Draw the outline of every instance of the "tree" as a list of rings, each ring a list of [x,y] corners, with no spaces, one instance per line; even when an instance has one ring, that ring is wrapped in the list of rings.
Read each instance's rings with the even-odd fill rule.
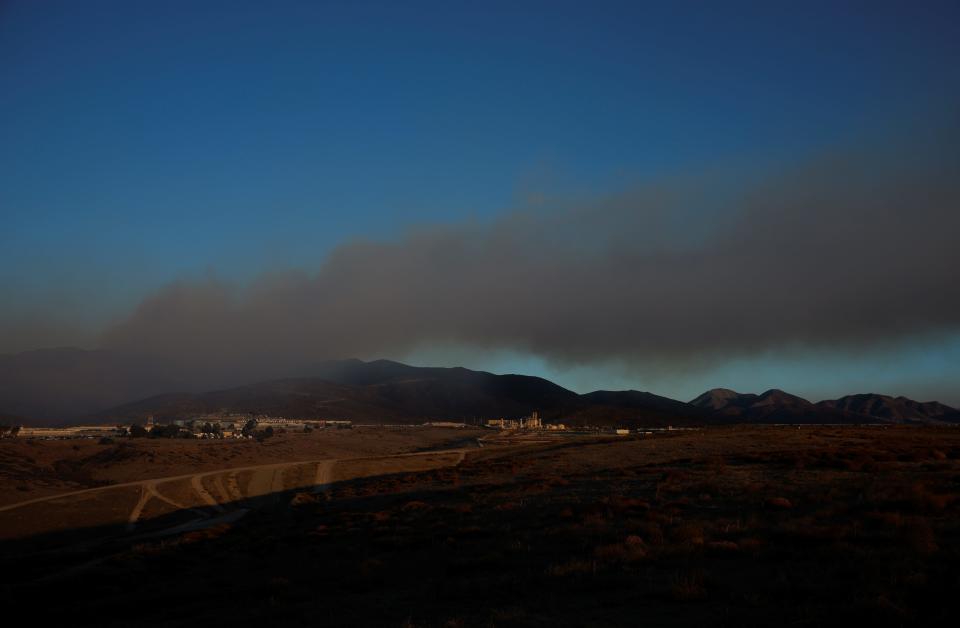
[[[254,435],[257,441],[262,443],[265,440],[274,436],[274,430],[272,426],[268,426],[265,430],[257,431]]]
[[[166,425],[154,425],[149,433],[149,437],[154,438],[175,438],[179,436],[181,431],[180,427],[174,424],[170,424]]]
[[[249,436],[253,434],[256,429],[257,425],[256,419],[250,419],[246,423],[241,432],[243,436]]]
[[[135,438],[139,438],[148,436],[148,432],[144,426],[137,424],[132,424],[129,429],[129,436]]]

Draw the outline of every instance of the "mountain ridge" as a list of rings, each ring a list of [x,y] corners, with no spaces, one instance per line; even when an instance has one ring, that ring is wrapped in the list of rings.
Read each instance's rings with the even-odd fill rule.
[[[692,400],[690,404],[712,412],[711,418],[723,422],[775,422],[846,423],[869,422],[906,423],[914,422],[947,423],[960,422],[960,410],[938,402],[918,402],[902,396],[896,397],[872,393],[847,395],[833,400],[825,400],[815,403],[778,389],[770,389],[761,394],[741,393],[725,388],[715,388],[707,391]]]
[[[872,393],[851,395],[815,403],[777,388],[759,394],[743,393],[724,388],[710,389],[688,403],[637,390],[600,390],[579,394],[540,377],[515,374],[501,375],[459,367],[419,367],[385,359],[364,361],[358,359],[326,360],[294,369],[290,376],[243,380],[241,375],[196,377],[147,358],[103,350],[91,351],[66,347],[0,356],[0,413],[36,425],[87,421],[143,419],[147,416],[177,418],[222,411],[251,412],[305,417],[321,415],[375,422],[414,422],[426,420],[473,421],[494,418],[514,418],[538,411],[546,421],[598,425],[695,425],[745,423],[960,423],[960,410],[938,402],[918,402],[907,398]]]

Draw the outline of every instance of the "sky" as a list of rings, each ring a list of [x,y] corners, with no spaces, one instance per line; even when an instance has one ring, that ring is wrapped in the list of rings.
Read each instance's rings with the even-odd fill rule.
[[[488,2],[36,2],[0,1],[0,353],[65,345],[133,351],[217,368],[222,362],[253,361],[292,365],[332,357],[377,357],[543,375],[578,391],[634,387],[688,400],[713,385],[754,393],[776,386],[817,400],[852,392],[887,392],[960,404],[960,307],[954,284],[960,140],[960,6],[955,2]]]

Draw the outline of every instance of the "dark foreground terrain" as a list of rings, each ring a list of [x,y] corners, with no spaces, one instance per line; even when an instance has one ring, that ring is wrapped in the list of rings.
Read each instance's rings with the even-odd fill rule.
[[[122,531],[95,530],[9,541],[0,546],[2,577],[0,600],[8,610],[25,609],[32,622],[56,620],[66,625],[150,626],[343,625],[370,626],[847,625],[953,625],[960,606],[960,430],[949,428],[719,428],[639,439],[567,439],[524,445],[491,445],[468,453],[458,466],[374,476],[334,483],[326,493],[285,492],[272,507],[254,510],[237,521],[175,535],[137,539]],[[111,541],[85,543],[110,532]]]

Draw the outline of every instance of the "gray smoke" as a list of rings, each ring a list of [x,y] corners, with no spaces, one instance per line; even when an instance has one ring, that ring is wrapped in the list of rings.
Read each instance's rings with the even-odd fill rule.
[[[426,227],[389,242],[352,241],[336,249],[318,270],[272,273],[245,287],[214,280],[179,282],[146,299],[128,319],[104,333],[103,347],[162,356],[200,368],[286,367],[328,357],[399,355],[435,343],[519,350],[568,364],[614,359],[631,363],[678,364],[799,345],[854,350],[921,335],[949,332],[960,327],[960,246],[960,132],[954,125],[907,139],[829,152],[752,182],[733,185],[719,177],[681,177],[646,185],[608,199],[550,204],[513,212],[490,224]]]

